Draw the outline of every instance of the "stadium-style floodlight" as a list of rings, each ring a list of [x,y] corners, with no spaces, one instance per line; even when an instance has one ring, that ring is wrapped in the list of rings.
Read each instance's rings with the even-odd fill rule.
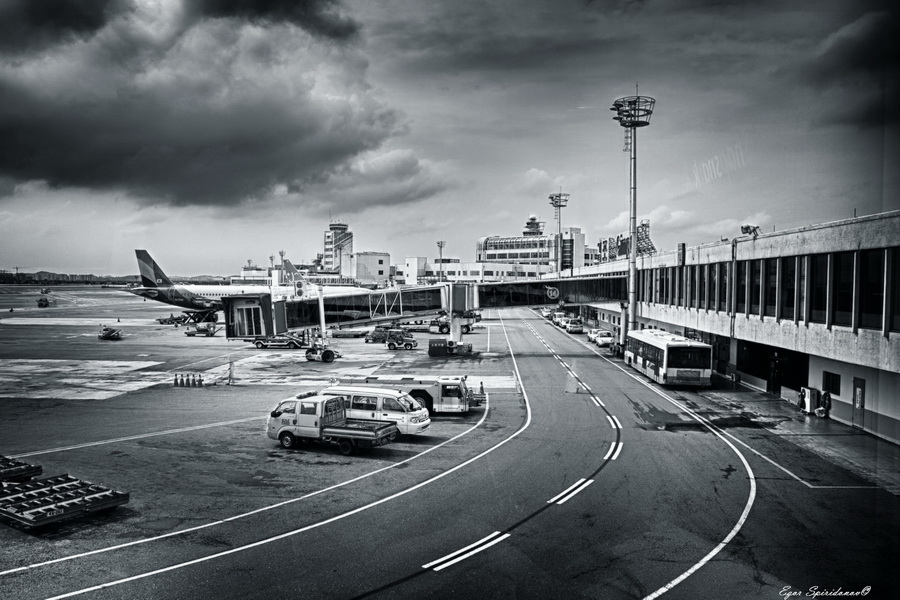
[[[439,252],[439,268],[440,270],[439,281],[443,282],[443,269],[442,252],[447,242],[443,240],[440,240],[436,242]]]
[[[634,95],[620,98],[614,101],[613,106],[609,109],[616,112],[614,119],[625,129],[625,146],[624,151],[630,152],[630,240],[629,263],[628,292],[628,307],[627,330],[623,332],[620,342],[624,341],[624,336],[628,331],[637,329],[635,305],[636,299],[636,265],[637,243],[636,176],[636,153],[637,139],[636,132],[637,128],[648,126],[655,106],[655,99],[647,96]]]
[[[561,274],[562,268],[562,247],[561,224],[561,209],[567,205],[570,195],[571,194],[559,192],[549,196],[550,203],[554,208],[554,214],[558,224],[557,247],[557,272]]]

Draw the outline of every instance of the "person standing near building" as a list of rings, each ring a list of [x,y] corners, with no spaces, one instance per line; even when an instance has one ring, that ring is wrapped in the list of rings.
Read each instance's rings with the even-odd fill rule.
[[[832,402],[830,392],[826,391],[820,396],[820,404],[819,408],[821,408],[823,413],[822,416],[824,418],[828,418]]]

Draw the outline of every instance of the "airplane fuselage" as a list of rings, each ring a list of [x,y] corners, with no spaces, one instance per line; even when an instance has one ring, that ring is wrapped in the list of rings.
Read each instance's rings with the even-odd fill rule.
[[[163,287],[141,287],[128,289],[127,291],[139,296],[187,309],[196,310],[223,310],[222,297],[240,294],[255,294],[270,293],[275,297],[296,297],[294,287],[278,286],[273,287],[256,285],[235,286],[231,285],[176,285]]]
[[[126,291],[145,298],[191,310],[223,310],[222,297],[243,294],[271,294],[273,299],[288,298],[295,299],[316,297],[317,293],[314,287],[306,294],[302,296],[297,295],[295,288],[291,286],[229,285],[175,285],[159,287],[139,287],[127,289]],[[324,287],[323,296],[345,295],[367,290],[349,286],[345,287]]]

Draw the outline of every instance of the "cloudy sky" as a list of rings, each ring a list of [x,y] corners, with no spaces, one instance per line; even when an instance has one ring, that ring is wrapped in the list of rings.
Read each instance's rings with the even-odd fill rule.
[[[133,249],[146,247],[169,273],[228,275],[250,260],[263,265],[281,249],[294,261],[315,257],[331,219],[350,224],[357,251],[387,251],[397,264],[407,256],[437,256],[436,240],[447,240],[444,255],[472,261],[479,236],[518,235],[532,213],[555,229],[549,193],[571,193],[562,225],[581,227],[591,245],[627,229],[629,173],[622,132],[609,108],[616,98],[640,93],[657,99],[651,125],[638,132],[638,213],[651,221],[651,237],[663,250],[733,237],[744,222],[772,231],[900,208],[897,15],[887,0],[463,0],[424,2],[417,0],[0,0],[0,269],[109,274],[137,273]]]

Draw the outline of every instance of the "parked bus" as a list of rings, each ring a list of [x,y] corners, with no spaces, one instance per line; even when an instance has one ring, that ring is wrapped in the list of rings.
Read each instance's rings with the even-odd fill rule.
[[[647,329],[628,332],[624,357],[626,363],[658,383],[668,385],[711,386],[712,368],[712,347],[708,344],[656,329]]]

